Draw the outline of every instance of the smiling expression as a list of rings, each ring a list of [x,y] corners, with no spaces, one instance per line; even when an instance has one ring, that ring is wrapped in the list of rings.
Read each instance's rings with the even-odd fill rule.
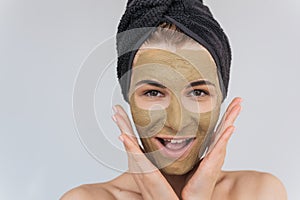
[[[142,50],[136,57],[132,70],[131,83],[129,93],[129,100],[132,117],[147,156],[158,168],[163,170],[166,174],[184,174],[191,170],[199,160],[210,143],[213,132],[219,116],[222,99],[222,95],[219,84],[216,65],[208,51],[202,47],[197,49],[178,49],[172,52],[164,49],[150,49]]]

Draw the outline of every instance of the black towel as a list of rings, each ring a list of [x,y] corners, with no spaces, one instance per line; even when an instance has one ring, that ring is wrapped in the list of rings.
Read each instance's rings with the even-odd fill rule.
[[[208,50],[212,56],[217,66],[220,85],[223,95],[223,101],[226,97],[227,93],[230,73],[231,55],[230,45],[228,39],[220,25],[214,18],[208,7],[204,5],[202,1],[198,0],[129,0],[127,4],[125,12],[122,17],[118,26],[117,43],[118,60],[117,69],[117,73],[122,90],[124,99],[128,102],[128,90],[130,85],[131,69],[133,58],[138,49],[152,32],[154,32],[159,24],[166,22],[167,23],[176,25],[180,30],[198,42]]]

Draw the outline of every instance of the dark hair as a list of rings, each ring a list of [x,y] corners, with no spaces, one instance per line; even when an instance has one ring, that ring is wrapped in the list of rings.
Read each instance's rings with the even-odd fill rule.
[[[228,39],[218,22],[213,18],[212,14],[207,6],[203,5],[202,1],[196,0],[133,0],[128,2],[125,12],[118,26],[117,43],[118,60],[117,73],[124,99],[128,102],[128,92],[130,84],[132,63],[135,56],[141,45],[152,40],[155,34],[167,34],[173,42],[175,37],[179,36],[178,32],[182,33],[177,42],[179,45],[182,40],[186,41],[192,39],[199,43],[207,49],[213,58],[217,66],[217,70],[221,89],[223,96],[223,101],[227,95],[230,73],[231,55],[231,51]],[[175,30],[166,32],[169,29]],[[161,30],[160,33],[156,30]]]

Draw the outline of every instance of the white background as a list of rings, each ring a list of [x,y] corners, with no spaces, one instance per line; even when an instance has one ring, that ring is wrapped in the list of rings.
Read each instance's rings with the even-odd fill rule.
[[[81,184],[108,181],[120,173],[97,162],[85,149],[78,138],[73,120],[72,101],[72,92],[76,77],[82,63],[97,45],[115,34],[117,25],[125,7],[125,1],[67,0],[62,1],[56,0],[49,1],[33,0],[22,1],[12,0],[0,0],[0,7],[0,176],[0,199],[48,200],[57,199],[66,191]],[[294,200],[300,199],[299,184],[300,174],[299,145],[300,137],[299,126],[300,98],[299,88],[300,80],[299,58],[300,34],[300,0],[264,0],[241,1],[235,0],[206,0],[212,11],[224,28],[230,39],[233,51],[233,60],[229,95],[225,105],[235,96],[244,97],[243,110],[236,124],[237,129],[229,145],[228,154],[224,169],[229,170],[258,170],[272,173],[281,179],[287,188],[289,199]],[[107,112],[107,126],[111,127],[113,139],[119,144],[116,138],[119,133],[110,119],[111,112]],[[116,83],[116,73],[112,71],[111,86]],[[118,159],[115,154],[110,159]]]

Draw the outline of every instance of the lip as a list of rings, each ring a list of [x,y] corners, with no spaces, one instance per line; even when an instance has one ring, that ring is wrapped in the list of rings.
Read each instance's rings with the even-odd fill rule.
[[[178,158],[183,159],[188,155],[189,151],[192,147],[195,142],[196,138],[195,136],[188,136],[190,137],[184,136],[175,136],[177,137],[171,136],[157,136],[154,138],[152,138],[153,142],[155,143],[159,150],[162,155],[169,158],[178,159]],[[159,139],[163,139],[170,140],[174,139],[177,140],[188,139],[192,139],[192,141],[191,141],[185,146],[184,147],[177,150],[172,150],[163,145],[159,140]]]

